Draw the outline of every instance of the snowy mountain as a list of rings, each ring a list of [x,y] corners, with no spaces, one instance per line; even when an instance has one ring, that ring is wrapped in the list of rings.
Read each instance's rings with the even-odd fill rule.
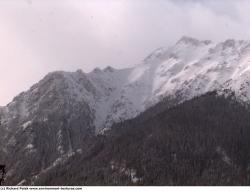
[[[30,167],[30,172],[38,175],[41,171],[51,167],[56,161],[77,151],[81,152],[81,142],[88,134],[101,133],[110,128],[114,123],[135,117],[166,97],[171,98],[180,97],[182,101],[201,95],[209,91],[231,89],[242,101],[248,101],[250,97],[250,41],[227,40],[220,43],[214,43],[210,41],[202,41],[184,36],[174,46],[167,48],[160,48],[156,50],[135,67],[119,70],[109,67],[102,70],[97,68],[89,73],[85,73],[80,70],[73,72],[64,72],[60,71],[51,73],[28,90],[15,97],[13,101],[6,106],[0,108],[0,126],[1,130],[0,141],[1,145],[0,152],[0,161],[12,161],[12,167],[8,176],[12,176],[11,172],[20,171],[28,163],[23,158],[27,161],[34,159],[39,162],[34,166]],[[11,159],[13,153],[15,153],[15,159]],[[21,157],[23,162],[17,163]],[[17,176],[16,181],[21,178]]]
[[[16,98],[4,110],[8,110],[7,115],[14,117],[16,112],[23,117],[27,117],[38,111],[48,114],[46,109],[53,113],[55,108],[52,104],[50,109],[41,105],[43,101],[54,100],[55,93],[57,92],[59,101],[69,99],[74,102],[84,102],[89,106],[90,112],[93,118],[93,124],[97,131],[105,127],[109,127],[113,123],[122,120],[134,117],[166,96],[174,96],[179,93],[184,99],[189,99],[193,97],[215,89],[228,88],[236,91],[236,93],[244,99],[248,99],[250,96],[248,85],[248,77],[250,66],[250,42],[246,41],[227,40],[217,44],[210,41],[201,41],[187,37],[183,37],[173,46],[169,48],[161,48],[156,50],[139,64],[132,68],[117,70],[109,66],[103,70],[97,68],[93,71],[89,73],[84,73],[80,70],[74,73],[64,72],[55,72],[48,75],[40,82],[32,87],[29,91],[23,93]],[[39,118],[46,117],[39,115]]]
[[[201,41],[187,37],[183,37],[173,46],[169,48],[161,48],[156,50],[141,63],[133,68],[122,70],[117,70],[110,68],[103,70],[96,70],[86,75],[101,94],[100,99],[97,103],[97,107],[95,107],[95,116],[100,120],[96,121],[97,129],[107,127],[115,121],[131,118],[158,102],[166,96],[170,97],[181,96],[183,100],[189,99],[195,96],[203,94],[209,91],[228,89],[235,91],[238,96],[245,101],[250,98],[249,86],[250,52],[250,42],[246,41],[227,40],[221,43],[214,43],[210,41]]]

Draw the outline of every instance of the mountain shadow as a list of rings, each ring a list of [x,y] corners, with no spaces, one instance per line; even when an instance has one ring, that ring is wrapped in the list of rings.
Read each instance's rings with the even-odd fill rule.
[[[84,148],[82,152],[78,152],[68,160],[62,163],[42,174],[34,182],[35,185],[180,185],[250,185],[250,109],[248,105],[238,102],[234,95],[226,96],[220,96],[215,92],[211,92],[201,96],[172,107],[167,106],[168,102],[164,101],[134,119],[126,121],[113,125],[112,129],[104,135],[89,137],[82,142]]]

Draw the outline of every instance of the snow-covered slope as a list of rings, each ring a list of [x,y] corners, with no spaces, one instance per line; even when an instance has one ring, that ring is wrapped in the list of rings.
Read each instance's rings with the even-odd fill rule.
[[[93,118],[93,124],[97,131],[110,126],[114,122],[134,117],[166,96],[172,96],[181,95],[185,100],[212,90],[217,89],[229,88],[236,91],[236,94],[246,101],[250,96],[250,89],[248,85],[250,68],[250,42],[246,41],[227,40],[220,43],[214,43],[210,41],[201,41],[187,37],[182,37],[176,44],[169,48],[160,48],[156,50],[139,64],[132,68],[117,70],[109,66],[103,70],[97,68],[89,73],[84,73],[80,70],[72,73],[64,72],[55,72],[47,75],[44,79],[34,86],[28,91],[21,94],[17,97],[8,106],[4,108],[7,117],[5,120],[19,116],[26,118],[39,111],[38,118],[45,120],[48,112],[52,113],[60,105],[42,105],[49,100],[54,100],[57,94],[58,102],[69,99],[73,102],[80,103],[84,102],[89,106],[90,112]]]
[[[183,100],[217,89],[219,90],[228,89],[235,91],[238,96],[245,101],[250,98],[250,89],[248,85],[249,80],[250,58],[250,42],[246,41],[227,40],[220,43],[214,43],[210,41],[201,41],[187,37],[183,37],[173,46],[169,48],[161,48],[156,50],[139,64],[133,68],[122,70],[117,70],[110,68],[103,70],[95,70],[87,75],[100,94],[100,98],[96,103],[96,107],[94,107],[96,119],[95,121],[97,129],[108,127],[114,122],[134,117],[138,114],[167,96],[173,97],[177,96],[181,96]]]

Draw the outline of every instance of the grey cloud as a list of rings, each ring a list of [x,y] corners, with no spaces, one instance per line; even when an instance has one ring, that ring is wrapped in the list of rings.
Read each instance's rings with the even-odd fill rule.
[[[96,67],[103,67],[111,65],[117,68],[130,67],[138,63],[153,50],[159,47],[171,45],[184,35],[202,39],[208,39],[219,41],[229,38],[250,39],[250,15],[249,11],[250,1],[244,0],[205,0],[107,0],[5,0],[1,0],[0,5],[0,105],[4,105],[20,92],[27,89],[50,71],[59,70],[73,71],[79,68],[87,72]]]

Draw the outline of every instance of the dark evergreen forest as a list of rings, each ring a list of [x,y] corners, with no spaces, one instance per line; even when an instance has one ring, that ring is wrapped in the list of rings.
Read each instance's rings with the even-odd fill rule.
[[[42,175],[35,182],[36,185],[250,185],[250,108],[236,100],[234,95],[226,97],[222,96],[218,96],[215,92],[211,92],[204,95],[174,106],[170,107],[167,100],[163,101],[159,104],[134,119],[115,124],[112,129],[104,135],[94,136],[86,136],[82,143],[82,153],[75,154],[71,159]]]

